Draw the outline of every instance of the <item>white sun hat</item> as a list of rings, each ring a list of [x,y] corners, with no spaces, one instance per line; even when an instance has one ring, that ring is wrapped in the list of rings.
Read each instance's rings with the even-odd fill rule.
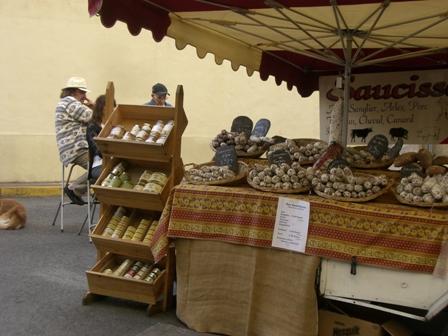
[[[86,92],[90,92],[87,88],[87,84],[85,79],[81,77],[70,77],[67,81],[67,82],[64,88],[62,89],[72,88],[76,88],[82,91]]]

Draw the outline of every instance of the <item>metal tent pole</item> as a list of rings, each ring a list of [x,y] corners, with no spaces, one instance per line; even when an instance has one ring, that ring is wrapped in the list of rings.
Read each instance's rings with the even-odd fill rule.
[[[343,105],[342,128],[342,146],[344,147],[347,145],[348,121],[349,106],[350,96],[350,84],[352,65],[352,33],[348,31],[345,35],[346,43],[345,56],[344,79],[344,98]]]

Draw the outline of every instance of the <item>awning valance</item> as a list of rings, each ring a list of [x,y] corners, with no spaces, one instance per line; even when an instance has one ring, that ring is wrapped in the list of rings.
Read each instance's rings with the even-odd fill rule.
[[[194,0],[88,0],[91,13],[98,12],[104,26],[111,27],[118,21],[125,22],[131,34],[138,35],[142,29],[151,30],[154,40],[159,41],[166,36],[175,39],[177,48],[181,49],[188,45],[194,46],[200,58],[209,53],[213,54],[218,65],[225,59],[230,61],[234,70],[244,65],[249,75],[258,70],[263,81],[272,75],[278,84],[285,81],[290,90],[295,86],[302,96],[308,96],[318,88],[318,79],[320,75],[342,74],[348,66],[352,73],[360,73],[448,68],[448,0],[383,0],[288,0],[280,1]]]

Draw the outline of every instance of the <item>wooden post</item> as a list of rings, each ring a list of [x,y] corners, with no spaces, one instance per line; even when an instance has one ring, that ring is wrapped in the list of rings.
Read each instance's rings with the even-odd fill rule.
[[[114,102],[115,100],[114,95],[115,91],[114,89],[114,85],[112,81],[107,82],[106,91],[106,98],[104,112],[103,122],[105,123],[109,118],[111,116],[114,109]]]

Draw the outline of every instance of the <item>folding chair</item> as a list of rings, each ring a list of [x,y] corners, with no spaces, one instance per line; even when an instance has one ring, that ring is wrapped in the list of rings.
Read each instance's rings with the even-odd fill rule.
[[[74,168],[77,164],[73,163],[68,165],[69,169],[69,173],[68,174],[67,179],[65,179],[65,171],[66,167],[63,163],[62,166],[62,172],[61,177],[62,175],[61,184],[61,196],[57,211],[54,217],[52,224],[52,226],[54,226],[56,222],[56,220],[60,212],[60,231],[63,232],[64,230],[64,207],[72,204],[80,206],[80,205],[73,202],[72,201],[68,202],[65,201],[65,197],[64,188],[69,185],[70,179]]]

